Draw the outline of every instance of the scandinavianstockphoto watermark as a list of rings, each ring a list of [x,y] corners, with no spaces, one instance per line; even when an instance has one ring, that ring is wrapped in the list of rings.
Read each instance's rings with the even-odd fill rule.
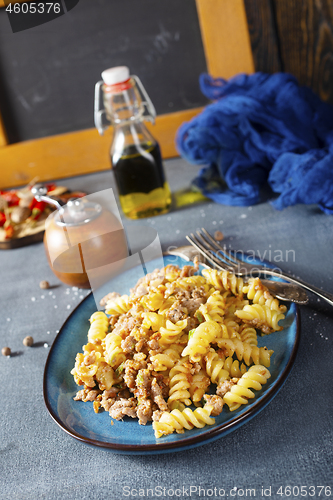
[[[331,497],[332,489],[330,485],[292,485],[262,486],[257,488],[251,487],[239,487],[235,486],[231,488],[212,486],[207,488],[196,485],[178,487],[165,487],[158,485],[153,488],[144,488],[124,486],[122,492],[122,497],[134,498],[138,497],[145,498],[216,498],[267,498],[271,497],[276,498],[276,494],[280,498],[294,498],[305,497],[326,498]]]
[[[242,250],[235,250],[230,247],[226,246],[226,251],[231,255],[229,256],[235,255],[242,260],[246,261],[250,263],[259,261],[263,263],[267,261],[273,264],[276,263],[281,263],[296,262],[296,255],[295,250],[291,249],[285,250],[277,249],[273,249],[271,243],[264,251],[250,249],[245,252]]]
[[[235,250],[227,246],[224,247],[224,251],[215,251],[212,256],[214,260],[209,260],[198,251],[195,252],[199,263],[205,263],[214,269],[220,270],[222,267],[226,270],[233,271],[240,275],[245,275],[248,277],[254,277],[262,272],[262,267],[266,267],[275,273],[282,274],[283,272],[282,268],[286,268],[288,263],[294,263],[296,260],[296,254],[295,250],[291,249],[284,250],[280,249],[273,249],[271,245],[263,251],[250,249],[245,252],[242,250]],[[175,265],[181,265],[181,247],[178,253],[176,246],[168,246],[167,253],[171,253],[170,261]],[[189,257],[192,261],[194,253]]]
[[[179,497],[177,498],[195,497],[212,498],[235,497],[256,497],[256,488],[242,488],[240,489],[236,487],[229,489],[214,486],[207,488],[195,485],[178,487],[165,487],[158,485],[153,488],[135,488],[128,486],[124,486],[122,492],[122,496],[132,498],[136,497],[157,498],[172,498]]]
[[[80,0],[44,0],[16,2],[9,0],[4,0],[5,8],[13,33],[20,32],[52,21],[72,10],[78,4]]]

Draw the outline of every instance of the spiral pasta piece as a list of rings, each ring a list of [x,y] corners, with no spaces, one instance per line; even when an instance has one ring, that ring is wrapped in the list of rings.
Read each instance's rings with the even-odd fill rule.
[[[242,295],[243,287],[243,278],[238,277],[234,274],[227,271],[219,271],[211,269],[204,269],[202,272],[203,276],[207,279],[208,283],[212,284],[216,288],[219,290],[231,291],[235,295]]]
[[[173,344],[161,353],[159,353],[150,357],[154,371],[158,372],[159,371],[164,371],[173,368],[180,358],[181,353],[182,349],[182,346],[175,344]]]
[[[191,404],[190,395],[189,389],[191,384],[192,376],[190,372],[190,365],[188,362],[188,358],[184,358],[177,362],[175,366],[170,370],[169,377],[170,380],[169,385],[169,394],[168,403],[169,407],[175,401],[179,401],[187,405],[187,406]]]
[[[151,328],[153,332],[157,332],[158,331],[163,327],[165,327],[165,323],[166,321],[164,316],[160,314],[158,314],[154,312],[144,312],[142,315],[143,319],[142,326],[148,329]]]
[[[193,411],[187,407],[184,411],[174,410],[170,412],[164,412],[159,421],[153,423],[153,428],[155,432],[155,437],[160,438],[161,436],[171,434],[175,431],[180,434],[185,429],[192,430],[194,427],[201,428],[207,425],[213,425],[216,420],[210,417],[213,407],[209,405],[206,405],[202,408],[198,408]]]
[[[248,403],[248,400],[254,398],[256,394],[250,389],[261,390],[263,386],[271,376],[269,371],[266,367],[259,365],[251,366],[247,372],[243,374],[236,384],[232,386],[230,390],[224,395],[223,400],[228,406],[230,411],[233,411],[237,409],[242,405]]]
[[[74,379],[78,385],[84,385],[91,388],[95,386],[96,380],[101,390],[110,389],[115,381],[113,369],[106,363],[102,354],[102,346],[99,344],[93,344],[89,343],[83,347],[83,353],[78,353],[75,361],[75,365],[71,372],[72,375],[74,375]]]
[[[236,338],[240,339],[239,328],[240,328],[239,324],[235,321],[233,317],[228,317],[227,315],[224,319],[224,325],[226,326],[229,337],[230,338]]]
[[[221,329],[221,333],[220,333],[218,338],[227,338],[225,339],[232,338],[236,338],[240,339],[240,336],[238,332],[239,325],[232,319],[228,318],[225,318],[220,324],[219,322]]]
[[[258,342],[256,329],[252,327],[247,325],[242,325],[239,331],[240,339],[242,342],[246,342],[251,345],[256,346],[257,346]]]
[[[111,367],[116,368],[124,361],[126,360],[126,356],[121,347],[122,337],[115,333],[111,332],[105,337],[104,342],[105,352],[104,356],[106,361]]]
[[[249,304],[248,300],[243,298],[243,296],[237,296],[229,295],[226,299],[226,310],[225,317],[232,318],[235,320],[239,321],[239,319],[235,315],[235,311],[243,308],[244,306]]]
[[[269,350],[265,347],[257,347],[241,341],[237,339],[218,339],[217,343],[219,347],[225,352],[226,356],[232,356],[235,352],[239,361],[244,361],[246,365],[255,364],[261,364],[267,367],[271,366],[270,365],[270,358],[273,352],[272,350]]]
[[[115,384],[116,380],[115,373],[114,375],[114,370],[105,362],[101,361],[98,366],[98,368],[95,375],[95,378],[98,384],[100,390],[110,390],[113,385]]]
[[[221,326],[217,323],[213,321],[207,321],[202,323],[194,330],[193,334],[189,340],[187,345],[183,352],[182,351],[182,356],[186,356],[189,355],[191,360],[195,362],[200,361],[203,356],[208,352],[210,344],[220,335],[221,330]]]
[[[220,357],[214,349],[210,349],[208,353],[204,357],[206,373],[209,376],[212,383],[217,384],[221,383],[226,380],[230,378],[230,372],[224,369],[225,357]]]
[[[174,343],[175,341],[180,335],[186,327],[187,325],[187,319],[185,319],[179,321],[174,324],[169,320],[166,321],[165,327],[160,327],[159,331],[161,335],[160,344],[166,343],[164,344]]]
[[[205,373],[204,370],[200,370],[198,373],[193,376],[192,381],[192,382],[189,389],[190,393],[191,399],[194,403],[198,403],[206,392],[210,384],[210,380]]]
[[[85,362],[85,355],[82,353],[78,353],[76,356],[74,368],[71,371],[71,373],[74,377],[75,382],[79,385],[84,385],[88,387],[95,387],[95,382],[94,377],[96,373],[98,368],[98,364],[96,363],[88,365]]]
[[[158,314],[160,315],[164,315],[168,313],[170,308],[176,300],[176,297],[172,296],[171,296],[164,300],[164,301],[158,310]]]
[[[149,294],[142,297],[140,301],[141,305],[151,311],[155,311],[161,308],[164,302],[164,294],[162,291],[158,290],[150,293]]]
[[[283,313],[287,310],[286,306],[280,305],[278,299],[274,298],[269,292],[267,287],[261,282],[259,278],[250,278],[247,284],[244,285],[243,289],[243,293],[247,295],[247,298],[253,302],[253,304],[257,304],[264,305],[268,307],[273,310]]]
[[[279,321],[285,318],[284,314],[277,311],[270,309],[267,305],[254,304],[252,305],[245,305],[242,310],[237,310],[235,313],[236,316],[244,321],[244,322],[252,324],[266,333],[270,333],[270,331],[278,331],[282,330],[282,326],[278,324]]]
[[[197,275],[181,278],[177,282],[179,286],[185,289],[188,289],[202,286],[206,284],[206,280],[203,276]]]
[[[123,295],[120,297],[118,297],[107,302],[106,307],[106,313],[110,315],[112,315],[119,316],[119,315],[127,313],[131,307],[131,304],[127,295]]]
[[[105,338],[107,332],[109,327],[109,323],[108,318],[105,313],[101,311],[96,311],[98,312],[93,313],[89,320],[91,324],[88,333],[88,338],[89,342],[93,342],[97,340],[101,340]]]
[[[199,306],[199,312],[201,312],[204,317],[206,321],[211,320],[220,323],[223,321],[223,317],[225,312],[225,299],[221,295],[219,291],[216,291],[210,295],[206,303],[206,304]]]
[[[246,366],[243,362],[240,366],[239,361],[240,360],[235,360],[231,357],[230,356],[225,359],[224,364],[223,366],[224,370],[228,372],[231,378],[235,378],[234,377],[238,378],[242,376],[247,370]]]

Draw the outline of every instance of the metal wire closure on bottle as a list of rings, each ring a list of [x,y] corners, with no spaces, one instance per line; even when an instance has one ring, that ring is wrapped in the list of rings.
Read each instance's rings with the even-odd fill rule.
[[[62,226],[77,226],[86,224],[99,216],[102,212],[102,208],[100,204],[96,203],[87,202],[81,199],[70,199],[66,204],[61,201],[47,195],[47,188],[42,184],[36,184],[31,190],[32,193],[37,201],[43,201],[56,207],[58,211],[55,215],[54,219],[57,225]]]
[[[63,211],[63,207],[64,203],[57,199],[53,197],[47,196],[47,187],[42,184],[36,184],[32,187],[31,192],[37,201],[43,201],[56,207],[59,211]]]
[[[104,85],[104,81],[102,80],[97,82],[95,86],[94,111],[94,118],[95,126],[101,136],[104,132],[109,126],[111,124],[107,117],[106,110],[103,108],[101,108],[101,102],[102,86]],[[145,119],[153,123],[155,122],[156,112],[155,108],[146,91],[140,79],[135,75],[131,75],[130,78],[133,79],[137,86],[143,97],[142,104],[145,110],[140,119]],[[133,117],[132,120],[138,119],[137,117]],[[107,121],[107,123],[103,123],[103,121]],[[117,120],[114,122],[117,123]]]

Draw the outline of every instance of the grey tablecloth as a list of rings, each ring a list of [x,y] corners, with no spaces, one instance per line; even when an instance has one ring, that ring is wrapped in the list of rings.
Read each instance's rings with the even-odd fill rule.
[[[226,496],[263,498],[271,493],[273,498],[297,498],[306,495],[323,499],[330,491],[319,486],[333,486],[332,465],[333,436],[332,429],[333,309],[313,296],[309,305],[301,308],[301,341],[294,368],[282,389],[269,405],[251,421],[229,435],[210,444],[184,452],[153,456],[126,456],[87,446],[64,433],[52,420],[44,405],[42,388],[44,365],[52,342],[68,314],[87,292],[68,289],[55,278],[47,264],[42,243],[0,253],[1,273],[1,319],[0,330],[1,346],[10,345],[13,355],[9,358],[0,356],[1,391],[0,499],[117,499],[143,496],[153,498],[188,497],[197,498]],[[333,217],[324,215],[314,206],[296,206],[279,213],[266,203],[247,208],[221,206],[208,202],[144,221],[157,229],[163,248],[185,244],[185,234],[203,226],[213,231],[219,229],[224,233],[226,243],[235,249],[255,252],[272,260],[278,259],[281,267],[333,293],[333,270],[332,253]],[[167,175],[173,190],[186,186],[197,170],[180,159],[166,162]],[[95,192],[105,188],[110,176],[105,172],[64,181],[72,188]],[[27,335],[33,335],[35,346],[31,348],[23,347],[22,340]],[[48,280],[54,288],[44,291],[39,288],[40,280]],[[127,226],[136,222],[124,222]]]

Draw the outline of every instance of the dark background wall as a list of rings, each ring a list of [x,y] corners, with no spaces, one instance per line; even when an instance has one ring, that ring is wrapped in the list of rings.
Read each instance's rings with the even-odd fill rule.
[[[207,70],[195,1],[194,0],[81,0],[73,9],[48,23],[18,32],[13,33],[5,9],[0,9],[0,109],[10,141],[15,142],[93,127],[94,87],[96,82],[101,80],[101,71],[113,66],[128,65],[132,74],[140,77],[159,114],[199,107],[207,103],[207,99],[201,94],[198,82],[199,74]]]
[[[159,114],[198,107],[208,103],[199,90],[198,79],[200,73],[207,71],[195,0],[81,0],[70,12],[46,24],[15,33],[11,29],[5,10],[0,8],[0,107],[10,143],[93,127],[93,107],[94,85],[100,78],[100,72],[110,66],[127,64],[132,72],[139,75],[154,103]],[[244,0],[256,70],[270,73],[282,71],[293,73],[302,85],[310,86],[324,100],[333,103],[333,0]]]
[[[300,84],[309,86],[324,100],[333,104],[333,0],[244,0],[245,4],[255,65],[256,70],[271,73],[279,71],[288,72],[296,76]]]

